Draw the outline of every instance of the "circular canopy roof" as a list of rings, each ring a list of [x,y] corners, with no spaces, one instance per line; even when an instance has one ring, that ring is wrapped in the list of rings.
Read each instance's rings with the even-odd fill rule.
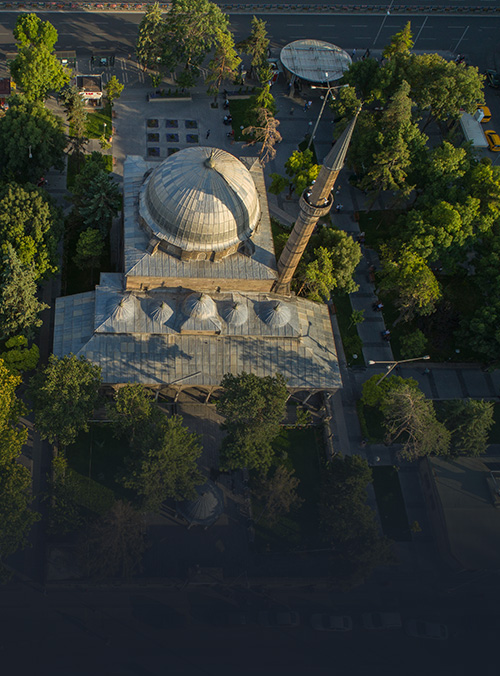
[[[348,53],[339,47],[327,42],[311,39],[293,41],[285,46],[280,53],[280,59],[287,70],[303,80],[315,83],[324,83],[338,80],[349,67],[352,61]]]
[[[224,510],[224,499],[222,491],[216,484],[208,479],[205,484],[196,487],[197,497],[193,500],[177,503],[177,510],[190,524],[197,525],[209,526],[215,523]]]
[[[222,150],[204,147],[194,147],[178,152],[160,163],[145,182],[140,194],[140,213],[147,225],[156,236],[185,251],[222,251],[250,237],[260,218],[260,204],[254,181],[247,168],[234,156]]]

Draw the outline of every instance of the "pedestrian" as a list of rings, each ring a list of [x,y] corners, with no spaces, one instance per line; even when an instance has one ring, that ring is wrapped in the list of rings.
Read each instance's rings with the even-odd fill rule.
[[[287,86],[287,93],[290,94],[291,89],[292,85],[291,81],[290,81]]]
[[[354,48],[352,52],[352,57],[354,60],[356,53],[356,48]]]
[[[341,205],[339,204],[337,204],[335,208],[336,209],[336,213],[339,214],[341,209]]]
[[[210,135],[210,129],[208,129],[206,133],[206,139],[208,139]]]
[[[308,105],[307,100],[304,105],[304,112],[307,112],[308,108]]]
[[[309,101],[308,99],[307,106],[309,109],[312,105],[312,101],[310,100]]]

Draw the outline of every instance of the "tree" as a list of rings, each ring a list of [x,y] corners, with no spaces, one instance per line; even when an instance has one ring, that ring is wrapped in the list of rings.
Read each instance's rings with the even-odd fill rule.
[[[386,394],[380,408],[384,416],[384,423],[387,443],[393,443],[399,440],[403,443],[398,455],[410,461],[432,454],[439,455],[448,455],[450,443],[450,433],[442,423],[437,420],[432,401],[426,399],[424,394],[414,387],[412,383],[398,382],[391,385]]]
[[[0,359],[0,552],[0,579],[6,580],[10,575],[6,565],[6,560],[19,549],[26,546],[29,532],[33,524],[39,519],[39,515],[31,509],[32,496],[30,471],[18,461],[23,445],[27,439],[27,429],[19,427],[19,416],[25,412],[24,405],[16,396],[16,389],[21,383],[20,376],[12,374]]]
[[[39,102],[31,103],[19,96],[14,96],[9,99],[9,109],[4,116],[0,118],[0,145],[2,149],[2,165],[0,169],[0,176],[5,180],[13,179],[20,183],[36,183],[52,166],[59,170],[64,170],[64,150],[68,141],[64,134],[62,120]]]
[[[311,150],[300,151],[296,149],[285,163],[285,168],[286,174],[291,178],[287,179],[277,174],[271,174],[272,183],[269,190],[275,194],[279,194],[285,187],[289,187],[289,197],[291,197],[294,191],[299,195],[316,180],[321,167],[313,162],[313,155]]]
[[[368,58],[351,63],[348,70],[343,75],[342,82],[350,85],[355,88],[357,97],[366,104],[371,103],[374,98],[380,98],[380,69],[378,61],[372,58]]]
[[[405,246],[395,255],[388,247],[382,246],[382,269],[380,275],[380,290],[387,293],[394,292],[398,294],[397,304],[400,309],[400,319],[407,321],[413,318],[416,314],[425,316],[433,313],[436,305],[441,296],[440,286],[433,273],[422,257]]]
[[[362,257],[360,245],[356,242],[346,232],[330,227],[325,227],[320,229],[318,234],[312,236],[304,259],[304,263],[299,266],[298,275],[303,280],[313,293],[317,292],[322,298],[328,297],[331,291],[338,293],[353,293],[359,288],[353,278],[354,272]],[[313,256],[308,252],[313,249]]]
[[[385,47],[383,51],[383,57],[387,59],[394,58],[397,54],[405,57],[409,57],[413,44],[411,28],[411,22],[407,22],[404,28],[393,36],[388,46]]]
[[[52,443],[57,442],[64,447],[73,444],[80,431],[88,431],[90,418],[97,403],[99,390],[101,383],[101,369],[82,356],[79,358],[72,354],[60,358],[51,354],[47,365],[36,373],[31,379],[29,390],[35,413],[35,424],[43,440],[47,439]]]
[[[141,430],[141,434],[135,438],[132,452],[127,461],[127,471],[122,480],[124,486],[133,490],[139,498],[142,509],[149,511],[158,511],[164,501],[170,498],[181,500],[193,498],[196,493],[195,488],[205,480],[197,469],[197,461],[202,452],[199,436],[190,432],[183,424],[182,417],[177,415],[168,418],[156,408],[152,408],[151,413]]]
[[[56,29],[47,21],[43,21],[34,14],[19,14],[14,31],[14,36],[18,43],[18,53],[15,59],[9,63],[11,74],[18,87],[21,88],[27,100],[33,102],[38,101],[42,102],[47,98],[50,91],[58,91],[70,80],[70,71],[58,62],[53,49],[58,37]]]
[[[82,152],[84,147],[88,142],[86,135],[87,115],[83,100],[76,85],[64,89],[59,98],[63,101],[68,116],[69,128],[70,133],[69,138],[71,149],[78,154]]]
[[[80,233],[76,246],[76,254],[74,258],[74,262],[80,269],[84,269],[89,265],[91,269],[91,277],[93,272],[93,268],[97,265],[104,251],[105,243],[102,233],[96,229],[90,228]]]
[[[4,260],[4,268],[0,290],[0,338],[4,339],[20,333],[30,340],[34,335],[35,329],[42,325],[42,320],[38,318],[39,313],[48,307],[45,303],[39,302],[36,296],[37,291],[36,278],[33,266],[23,266],[10,243],[7,247],[7,254]]]
[[[257,116],[258,119],[257,126],[252,125],[243,130],[243,134],[248,134],[254,138],[245,145],[249,146],[258,143],[262,143],[259,155],[260,164],[264,165],[270,160],[274,158],[276,154],[275,144],[281,142],[282,138],[277,129],[280,123],[266,108],[261,108]]]
[[[254,72],[258,70],[266,62],[269,49],[269,40],[266,28],[266,22],[253,16],[251,23],[251,32],[249,37],[245,40],[238,44],[238,48],[252,57],[251,66]]]
[[[349,120],[353,118],[360,108],[362,101],[358,98],[355,87],[347,85],[340,88],[335,95],[330,101],[330,106],[334,112],[337,118]]]
[[[2,359],[6,368],[16,375],[18,375],[24,372],[33,370],[37,367],[39,359],[39,348],[35,343],[28,349],[28,339],[22,335],[18,335],[6,340],[5,345],[6,351],[0,353],[0,359]]]
[[[436,53],[415,55],[409,60],[405,75],[411,87],[411,97],[415,104],[422,110],[429,110],[429,116],[423,129],[433,120],[459,119],[461,109],[473,114],[477,106],[477,101],[484,100],[483,86],[484,78],[475,67],[457,64],[453,61],[448,61]]]
[[[443,422],[451,434],[451,455],[473,457],[485,454],[488,444],[489,432],[494,423],[494,404],[490,401],[468,399],[470,400],[455,400],[445,403]]]
[[[77,207],[77,211],[82,219],[84,225],[88,228],[97,228],[103,237],[107,235],[111,226],[112,218],[117,215],[121,207],[122,199],[118,185],[109,174],[104,170],[96,171],[96,173],[87,186],[87,192],[79,197],[80,203]]]
[[[243,467],[259,469],[264,472],[268,470],[275,455],[271,444],[280,431],[280,422],[284,415],[288,393],[285,379],[279,374],[262,378],[250,373],[243,372],[237,375],[225,374],[221,382],[223,391],[216,404],[217,412],[226,418],[222,427],[229,433],[223,441],[221,450],[222,466],[228,469],[234,469]]]
[[[160,6],[157,2],[151,5],[148,5],[146,13],[143,17],[139,25],[138,34],[136,44],[136,55],[139,65],[140,63],[145,71],[148,68],[157,68],[162,54],[165,26]]]
[[[127,501],[116,501],[109,513],[90,526],[80,543],[80,559],[88,576],[130,578],[141,569],[142,558],[146,548],[145,535],[145,523],[143,515],[136,511]]]
[[[390,390],[403,385],[412,388],[416,393],[419,389],[418,383],[415,379],[402,377],[393,375],[384,377],[379,374],[376,374],[363,383],[362,394],[361,400],[364,405],[379,408],[383,407],[387,395]]]
[[[15,251],[20,263],[23,267],[32,269],[36,279],[46,278],[57,271],[57,247],[62,229],[62,224],[59,210],[54,206],[50,197],[46,192],[28,184],[24,187],[11,183],[0,188],[0,233],[1,249],[4,256],[11,257],[9,246]]]
[[[294,469],[288,469],[283,465],[278,465],[272,475],[267,477],[261,476],[252,492],[261,503],[263,508],[261,514],[257,518],[257,523],[264,517],[268,524],[273,525],[277,523],[281,516],[289,513],[291,509],[299,507],[303,501],[298,495],[296,490],[300,482],[294,475]]]
[[[114,74],[108,81],[105,85],[106,95],[107,99],[112,107],[115,100],[119,98],[123,92],[124,86],[123,84],[119,82]]]
[[[426,354],[426,351],[428,347],[428,341],[426,337],[420,329],[413,329],[412,332],[401,336],[400,340],[401,352],[401,356],[406,359],[415,358]]]
[[[136,435],[141,432],[142,426],[151,418],[153,409],[152,392],[140,384],[127,384],[119,389],[115,394],[113,403],[106,406],[107,414],[113,426],[114,434],[118,437],[126,437],[130,442],[131,446],[135,446],[136,440]]]
[[[48,491],[47,495],[48,507],[48,530],[49,534],[64,535],[73,532],[83,525],[84,519],[81,508],[74,499],[74,494],[75,490],[73,474],[68,467],[67,459],[63,453],[59,452],[52,460],[51,472],[48,476]]]
[[[379,536],[379,529],[374,511],[367,505],[367,486],[372,480],[372,474],[367,461],[356,455],[344,457],[337,453],[324,467],[321,478],[319,511],[322,536],[325,543],[332,547],[333,552],[331,556],[334,578],[351,586],[362,583],[375,567],[394,562],[389,539]]]
[[[228,17],[222,12],[218,6],[208,0],[173,0],[165,21],[166,27],[163,48],[162,60],[166,67],[172,70],[182,65],[194,78],[198,76],[200,67],[206,56],[216,44],[220,32],[228,33]]]
[[[217,97],[223,80],[227,79],[234,80],[237,75],[237,70],[241,60],[235,50],[233,35],[227,31],[223,31],[219,29],[217,32],[215,52],[212,60],[210,61],[206,78],[206,83],[213,83],[209,89],[209,93],[214,94],[214,106],[217,102]]]

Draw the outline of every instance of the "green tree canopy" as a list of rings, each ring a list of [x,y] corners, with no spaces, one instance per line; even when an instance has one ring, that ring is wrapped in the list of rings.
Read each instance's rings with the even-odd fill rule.
[[[98,229],[90,228],[80,233],[76,246],[76,253],[74,261],[78,268],[84,269],[89,266],[92,268],[98,264],[100,257],[104,254],[105,242],[102,234]]]
[[[358,288],[358,284],[354,281],[353,276],[362,256],[360,245],[344,231],[331,227],[321,227],[316,235],[312,236],[304,257],[304,265],[299,266],[298,275],[302,274],[304,281],[308,274],[313,273],[307,279],[312,281],[316,279],[324,289],[329,291],[323,293],[317,286],[318,297],[329,298],[330,292],[341,293],[354,293]],[[308,268],[310,265],[312,269],[309,273],[303,268]],[[326,253],[317,254],[321,249],[325,249]],[[312,248],[313,256],[308,253]]]
[[[0,170],[0,176],[5,180],[13,179],[20,183],[30,182],[35,183],[52,167],[62,171],[64,167],[64,152],[67,142],[61,118],[55,115],[40,102],[30,102],[19,96],[12,96],[9,101],[9,110],[0,120],[0,145],[2,149],[2,164]]]
[[[489,432],[494,423],[494,403],[490,401],[476,400],[471,399],[467,400],[454,400],[446,403],[443,418],[444,423],[451,434],[451,454],[458,456],[479,456],[486,452],[489,440]]]
[[[440,286],[433,273],[421,256],[407,248],[403,248],[395,255],[388,247],[382,246],[382,268],[380,276],[380,289],[384,292],[390,293],[395,292],[398,296],[397,304],[400,309],[400,317],[405,320],[413,318],[416,314],[425,316],[434,312],[436,304],[441,296]]]
[[[149,417],[138,435],[134,437],[132,452],[126,461],[127,469],[122,481],[125,486],[133,490],[138,496],[142,509],[150,511],[158,511],[166,499],[184,500],[192,498],[196,495],[195,488],[204,482],[204,478],[198,470],[197,463],[202,451],[198,435],[191,433],[183,424],[182,417],[175,415],[169,418],[156,408],[152,408]]]
[[[208,92],[214,95],[214,103],[216,103],[218,94],[223,80],[235,80],[241,60],[235,50],[234,40],[232,34],[226,30],[225,31],[218,29],[216,35],[216,45],[213,59],[210,61],[206,78],[206,82],[211,84]]]
[[[59,210],[54,206],[50,197],[45,191],[30,185],[21,186],[13,183],[0,187],[0,231],[1,251],[6,258],[11,258],[10,245],[15,252],[21,265],[26,268],[31,268],[36,279],[46,278],[57,271],[57,247],[62,231],[62,222]]]
[[[271,465],[274,455],[272,443],[280,431],[280,424],[285,412],[285,406],[288,396],[285,379],[279,374],[262,378],[250,373],[243,372],[237,375],[226,373],[221,382],[223,391],[216,404],[217,412],[226,418],[222,427],[229,432],[223,441],[221,450],[222,466],[232,469],[245,467],[266,472]]]
[[[107,82],[105,85],[106,97],[112,107],[114,102],[114,101],[120,97],[122,93],[124,88],[123,84],[119,82],[119,81],[114,74]]]
[[[177,66],[182,66],[194,76],[198,75],[200,67],[206,56],[216,44],[220,32],[228,33],[228,18],[217,5],[207,0],[173,0],[168,13],[165,18],[165,34],[162,59],[167,68],[174,71]]]
[[[351,63],[348,70],[343,75],[342,82],[351,85],[355,90],[358,99],[368,104],[372,102],[374,98],[380,98],[380,69],[378,61],[373,58],[368,58]]]
[[[252,57],[251,66],[254,71],[259,69],[267,62],[267,58],[270,42],[266,28],[266,22],[253,16],[251,22],[251,32],[248,38],[238,44],[238,48]]]
[[[7,580],[10,574],[6,564],[8,557],[27,545],[27,537],[32,526],[39,518],[38,514],[31,509],[32,496],[30,471],[18,461],[23,445],[27,439],[27,430],[19,426],[19,416],[25,412],[23,404],[16,396],[16,389],[21,383],[21,378],[10,371],[0,358],[0,522],[0,579]]]
[[[52,354],[49,358],[48,364],[32,377],[29,390],[35,413],[35,424],[42,438],[66,446],[73,443],[80,431],[88,431],[90,418],[97,403],[99,390],[101,383],[101,369],[82,356],[79,358],[72,354],[59,358]]]
[[[140,384],[127,384],[119,389],[114,396],[114,400],[112,404],[108,404],[106,408],[108,417],[113,425],[114,434],[118,437],[125,437],[129,439],[132,446],[136,445],[136,436],[141,433],[142,426],[151,418],[153,409],[152,392]]]
[[[383,49],[383,57],[389,59],[393,58],[397,55],[408,57],[413,46],[411,27],[411,22],[407,22],[404,28],[393,36],[389,44]]]
[[[157,68],[162,55],[164,34],[165,34],[165,24],[162,15],[162,11],[159,4],[157,2],[147,6],[147,10],[139,25],[138,34],[136,44],[136,53],[137,59],[144,69],[149,68]]]
[[[85,228],[97,229],[103,236],[107,236],[113,217],[117,215],[122,205],[122,198],[118,184],[113,179],[105,168],[104,159],[100,153],[94,152],[86,161],[84,166],[76,179],[72,190],[74,203],[77,217]]]
[[[8,244],[4,264],[0,289],[0,334],[1,340],[20,333],[30,339],[34,336],[35,331],[42,323],[38,316],[48,306],[37,299],[37,292],[36,275],[32,266],[23,266],[12,245]]]
[[[0,352],[0,359],[2,359],[6,368],[16,375],[18,375],[24,372],[33,370],[37,367],[39,359],[39,347],[35,344],[28,348],[28,339],[22,335],[18,335],[10,338],[5,342],[6,351]]]
[[[432,401],[425,398],[424,394],[411,383],[393,381],[382,402],[380,407],[384,417],[384,425],[386,429],[386,439],[389,444],[399,441],[402,445],[399,456],[411,461],[430,454],[445,455],[449,454],[450,438],[450,433],[442,423],[437,420],[436,415]]]
[[[14,60],[10,62],[10,68],[11,74],[18,87],[22,90],[27,100],[32,101],[43,101],[47,98],[50,91],[58,91],[70,80],[70,71],[59,63],[53,50],[57,37],[57,30],[47,21],[43,21],[34,14],[19,14],[14,31],[14,36],[18,42],[18,54]]]
[[[273,473],[269,476],[261,476],[256,482],[256,484],[252,491],[255,497],[262,504],[262,509],[261,514],[255,514],[258,523],[263,518],[268,524],[273,525],[277,523],[281,517],[290,512],[292,508],[297,508],[301,505],[303,501],[298,495],[296,490],[300,482],[294,475],[294,470],[286,468],[284,465],[280,464],[275,469]]]
[[[338,581],[350,586],[362,583],[370,574],[375,567],[394,562],[389,539],[379,536],[379,529],[375,514],[367,504],[367,486],[372,480],[372,474],[367,461],[356,455],[344,457],[337,453],[324,467],[321,480],[319,509],[320,513],[320,524],[324,542],[332,547],[332,575]]]

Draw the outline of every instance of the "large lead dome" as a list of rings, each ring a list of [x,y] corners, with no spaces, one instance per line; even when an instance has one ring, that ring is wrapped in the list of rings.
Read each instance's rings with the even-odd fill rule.
[[[183,150],[164,160],[145,181],[140,194],[140,215],[143,223],[166,249],[183,256],[187,253],[188,257],[215,252],[233,253],[240,242],[250,237],[260,218],[259,199],[253,179],[246,167],[234,156],[220,149],[197,147]]]

